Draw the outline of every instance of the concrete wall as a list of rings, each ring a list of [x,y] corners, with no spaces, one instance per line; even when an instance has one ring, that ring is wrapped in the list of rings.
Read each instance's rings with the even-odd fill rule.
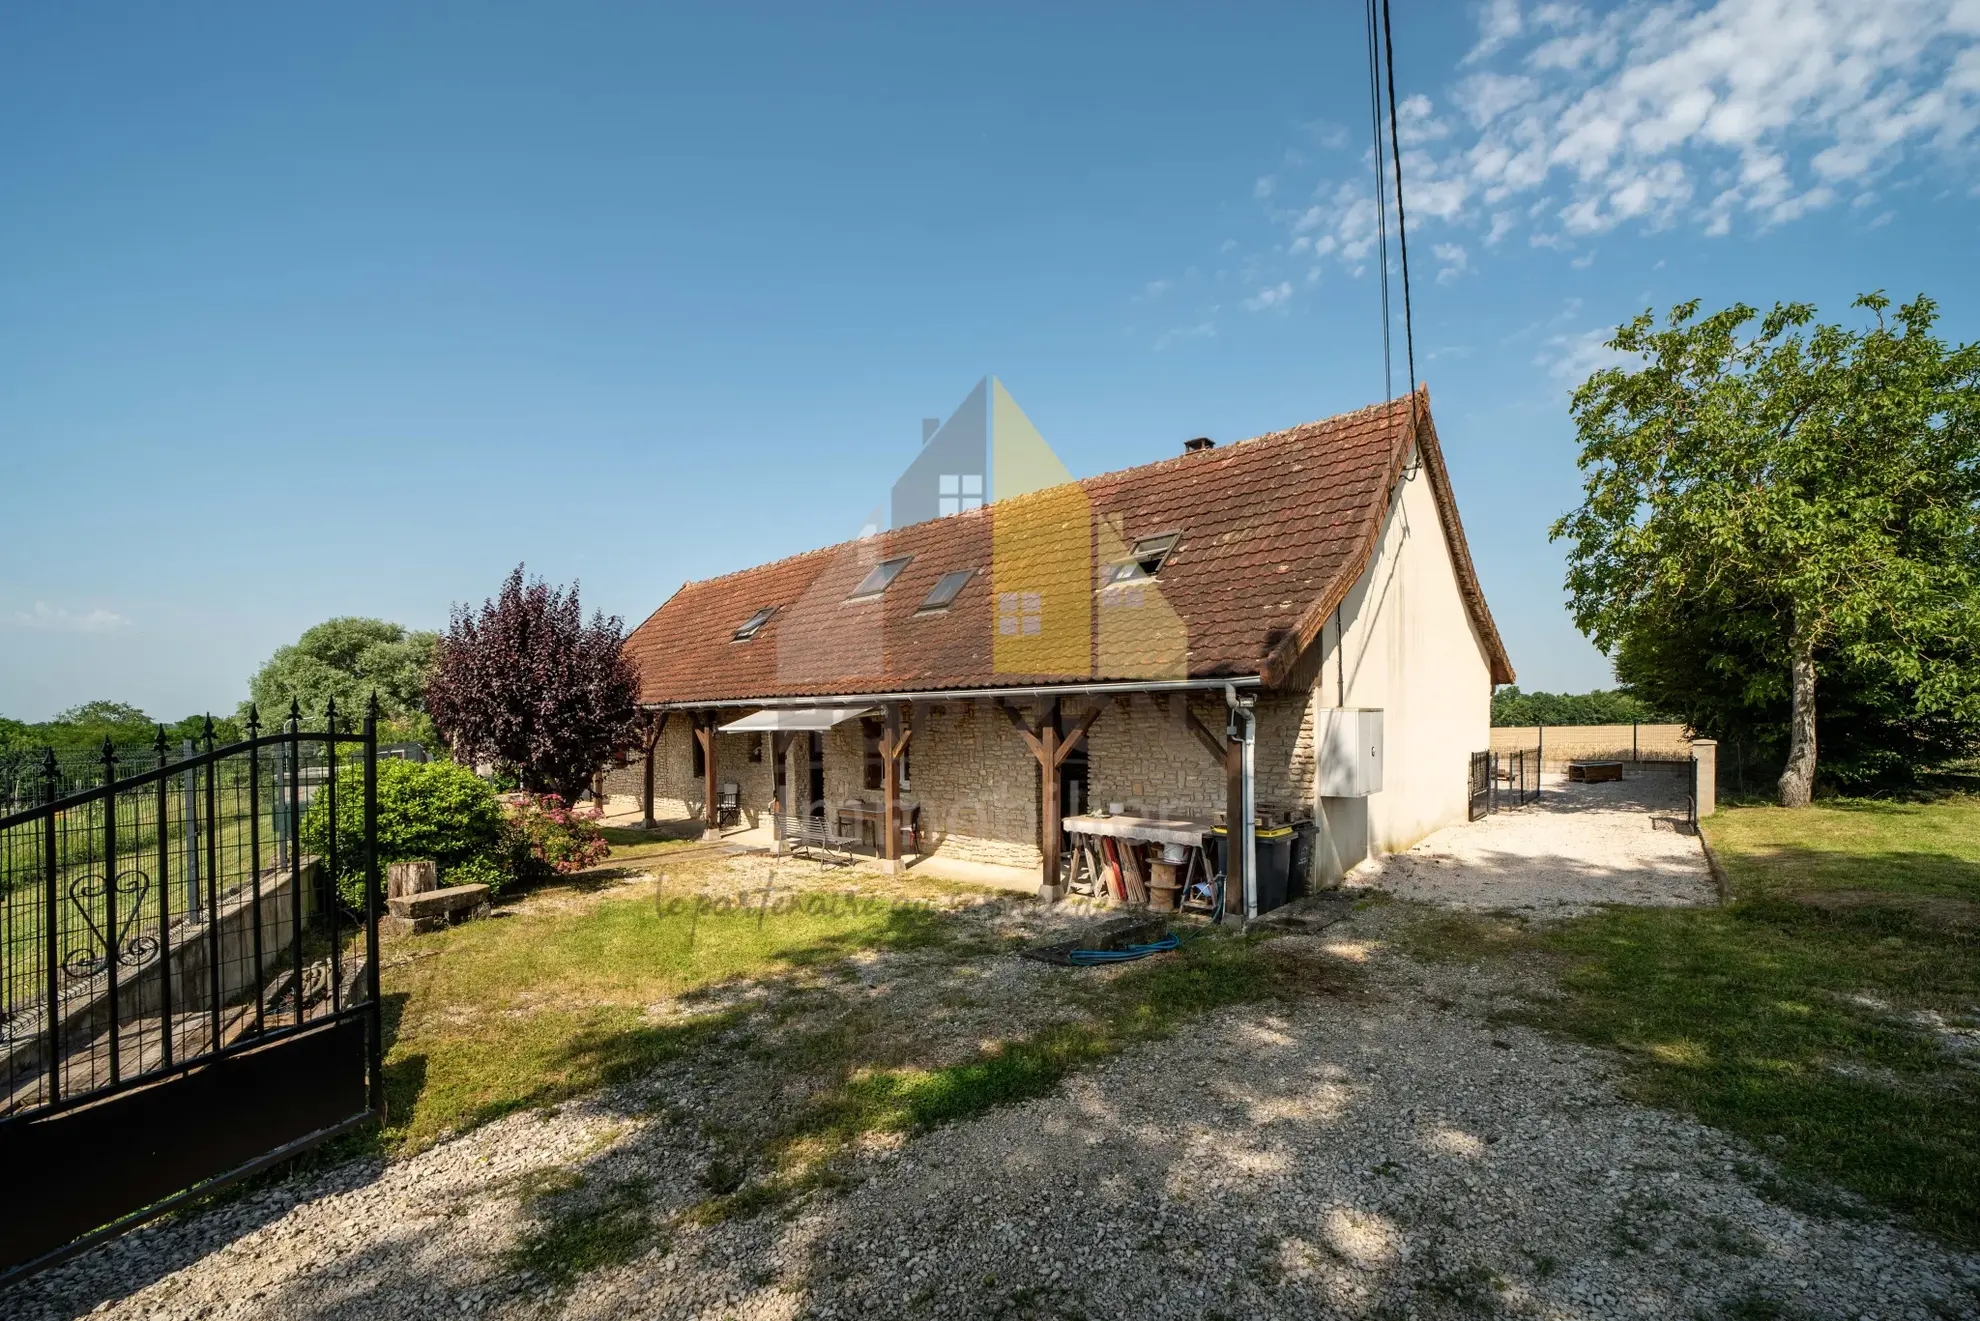
[[[1436,829],[1465,820],[1468,756],[1489,746],[1491,682],[1488,655],[1463,599],[1427,477],[1404,482],[1381,534],[1380,549],[1345,600],[1339,615],[1341,637],[1330,621],[1312,689],[1316,705],[1379,708],[1384,711],[1384,790],[1365,799],[1314,799],[1321,828],[1316,860],[1317,880],[1328,884],[1368,855],[1405,849]]]

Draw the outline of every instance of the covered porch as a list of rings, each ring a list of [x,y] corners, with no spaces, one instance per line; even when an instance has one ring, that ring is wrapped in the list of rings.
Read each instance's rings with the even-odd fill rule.
[[[778,849],[794,817],[809,818],[876,866],[1011,888],[1020,883],[1047,900],[1063,900],[1077,868],[1066,848],[1066,820],[1091,811],[1198,823],[1204,836],[1235,818],[1240,845],[1226,851],[1231,911],[1247,896],[1252,829],[1264,800],[1303,802],[1293,767],[1301,703],[1262,692],[1255,676],[1228,680],[1189,680],[770,698],[755,702],[654,706],[645,712],[641,747],[610,783],[619,821],[656,827],[664,821],[692,821],[705,838]],[[1269,750],[1266,792],[1261,796],[1258,751],[1262,723]],[[630,811],[627,789],[636,789],[637,820]]]

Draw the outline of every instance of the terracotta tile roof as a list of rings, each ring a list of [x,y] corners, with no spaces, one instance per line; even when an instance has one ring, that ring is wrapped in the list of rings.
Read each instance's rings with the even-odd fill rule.
[[[1261,676],[1267,684],[1282,682],[1369,562],[1407,457],[1411,401],[1406,397],[1300,427],[1095,477],[681,587],[628,640],[645,703],[746,702],[772,696],[833,696],[1124,680]],[[1427,387],[1415,399],[1422,468],[1436,498],[1464,597],[1486,646],[1495,682],[1511,682],[1513,671],[1479,589],[1429,414]],[[1182,538],[1154,581],[1100,588],[1102,571],[1138,539],[1173,530]],[[858,603],[847,599],[875,562],[912,556],[884,594]],[[976,570],[947,611],[917,611],[943,574]],[[751,641],[731,641],[736,628],[766,605],[778,610]]]

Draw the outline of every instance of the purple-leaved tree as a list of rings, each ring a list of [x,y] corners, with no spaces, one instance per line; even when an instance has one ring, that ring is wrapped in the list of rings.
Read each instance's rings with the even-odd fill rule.
[[[525,789],[555,792],[572,802],[617,746],[627,741],[637,710],[637,675],[622,650],[622,620],[595,612],[587,625],[582,614],[578,587],[554,588],[540,579],[525,581],[523,565],[516,566],[497,595],[475,611],[458,604],[436,648],[426,694],[427,710],[460,758],[489,760],[516,768]]]

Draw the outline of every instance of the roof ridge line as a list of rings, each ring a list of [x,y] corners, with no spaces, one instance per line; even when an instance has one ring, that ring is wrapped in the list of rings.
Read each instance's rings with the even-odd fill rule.
[[[1187,462],[1203,462],[1205,455],[1214,455],[1220,447],[1226,454],[1240,446],[1278,439],[1318,426],[1346,423],[1408,401],[1418,390],[1409,394],[1362,406],[1356,409],[1250,437],[1204,451],[1175,455],[1145,463],[1110,470],[982,504],[977,508],[893,528],[881,529],[869,536],[854,537],[696,580],[687,580],[674,595],[698,588],[840,550],[870,539],[876,540],[938,522],[988,515],[990,511],[1070,486],[1084,487],[1089,483],[1096,483]]]

